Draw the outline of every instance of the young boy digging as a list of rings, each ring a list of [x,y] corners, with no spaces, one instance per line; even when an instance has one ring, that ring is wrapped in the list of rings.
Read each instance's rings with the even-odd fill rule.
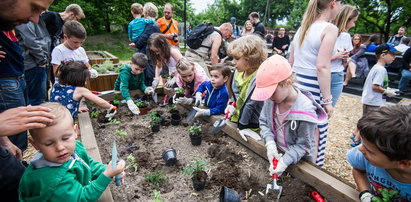
[[[210,71],[211,81],[206,81],[202,83],[199,87],[196,92],[195,101],[195,106],[197,103],[201,103],[203,91],[206,93],[205,104],[209,109],[202,109],[197,107],[193,107],[197,112],[195,117],[202,116],[209,116],[214,115],[223,114],[228,102],[229,96],[227,88],[225,84],[228,80],[232,71],[227,67],[222,64],[216,64],[211,67]]]
[[[20,201],[96,201],[101,195],[112,180],[114,176],[123,172],[125,167],[125,163],[122,159],[118,162],[116,170],[112,170],[111,161],[108,166],[96,161],[92,160],[87,153],[82,143],[76,140],[78,132],[78,126],[74,123],[70,112],[62,105],[58,103],[44,103],[41,105],[51,109],[51,113],[55,116],[54,121],[44,128],[34,129],[30,130],[31,137],[28,138],[30,142],[39,152],[35,154],[30,164],[25,171],[19,185],[19,197]]]
[[[118,76],[115,82],[114,87],[115,90],[120,90],[123,97],[127,102],[128,107],[132,113],[138,115],[140,112],[138,108],[133,101],[130,96],[129,90],[135,90],[140,89],[146,94],[153,94],[155,90],[151,87],[147,87],[144,82],[144,70],[147,65],[147,56],[141,53],[136,53],[132,56],[130,64],[122,67]]]
[[[379,201],[411,201],[411,135],[410,131],[411,123],[411,109],[409,106],[395,105],[390,105],[381,107],[364,115],[358,122],[357,127],[363,143],[347,152],[347,160],[353,167],[353,175],[357,188],[360,193],[359,197],[362,202]]]

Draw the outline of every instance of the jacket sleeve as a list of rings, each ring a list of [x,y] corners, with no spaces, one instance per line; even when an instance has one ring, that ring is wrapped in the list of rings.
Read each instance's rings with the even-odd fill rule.
[[[120,90],[121,94],[126,101],[130,100],[131,99],[129,91],[129,87],[130,73],[123,70],[122,72],[121,70],[119,77],[120,75]]]
[[[265,142],[266,143],[269,141],[274,141],[274,134],[272,131],[272,117],[268,114],[272,112],[272,101],[268,100],[266,102],[265,100],[259,119],[259,125],[261,130],[262,138]]]
[[[411,48],[410,48],[404,53],[402,63],[403,61],[402,66],[402,68],[405,69],[409,70],[411,67],[410,68],[411,58]]]
[[[128,36],[129,40],[132,40],[132,36],[131,32],[132,28],[132,24],[131,21],[128,25]]]
[[[76,145],[76,151],[81,158],[87,163],[91,170],[93,180],[100,176],[106,169],[107,167],[107,165],[97,161],[94,161],[88,154],[84,146],[81,142],[78,141]]]
[[[220,97],[217,101],[217,103],[215,107],[210,109],[210,115],[214,115],[223,114],[225,109],[227,105],[228,99],[228,93],[227,91],[220,93]]]
[[[260,114],[262,108],[264,103],[263,101],[256,101],[249,99],[248,99],[244,105],[242,112],[242,113],[238,122],[238,127],[240,130],[245,129],[250,127],[254,127],[258,128],[259,127],[258,124],[255,124],[255,126],[251,126],[253,117],[255,117],[255,114]]]
[[[314,138],[314,134],[317,124],[315,123],[304,121],[299,121],[298,126],[295,132],[296,136],[296,143],[292,145],[288,145],[288,149],[283,156],[283,160],[284,162],[287,166],[293,164],[295,164],[303,158],[308,152],[313,151],[313,149],[316,149],[316,144]],[[290,128],[290,132],[291,134],[291,129]]]
[[[159,32],[159,30],[158,26],[154,26],[154,24],[147,24],[142,34],[136,39],[134,41],[136,48],[140,49],[144,48],[147,43],[149,37],[154,33]]]
[[[47,59],[47,53],[43,51],[43,50],[40,44],[42,44],[43,43],[39,42],[41,39],[41,37],[36,36],[36,30],[35,26],[39,26],[37,25],[32,23],[28,23],[20,26],[16,27],[20,36],[21,36],[23,45],[25,49],[29,51],[29,54],[33,56],[37,65],[42,64],[46,64],[48,60]]]
[[[358,52],[351,56],[351,59],[356,61],[359,57],[364,56],[366,48],[366,47],[365,45],[361,45],[359,50],[358,51]]]
[[[147,87],[145,84],[144,80],[145,76],[143,71],[139,76],[140,78],[140,84],[139,89],[143,91],[144,93]]]
[[[205,90],[206,82],[202,82],[202,83],[198,88],[196,91],[196,94],[198,92],[203,93],[206,89]]]

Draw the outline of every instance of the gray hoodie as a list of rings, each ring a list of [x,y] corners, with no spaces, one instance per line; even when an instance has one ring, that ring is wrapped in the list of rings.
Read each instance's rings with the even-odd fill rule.
[[[283,156],[283,160],[286,165],[295,164],[303,157],[307,160],[313,162],[317,159],[319,136],[319,131],[317,125],[326,123],[328,120],[327,115],[323,108],[317,103],[309,92],[300,90],[295,87],[298,93],[298,95],[295,103],[291,108],[286,120],[286,124],[284,124],[284,136],[287,149]],[[262,137],[266,142],[275,140],[274,135],[275,122],[273,120],[273,115],[275,112],[275,104],[270,98],[264,102],[264,105],[259,120]]]

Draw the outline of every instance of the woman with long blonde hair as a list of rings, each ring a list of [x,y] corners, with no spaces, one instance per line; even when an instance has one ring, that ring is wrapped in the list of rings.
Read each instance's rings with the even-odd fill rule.
[[[322,104],[330,118],[333,112],[332,101],[332,97],[330,89],[331,77],[330,68],[330,64],[332,53],[338,33],[338,28],[334,25],[330,23],[336,16],[340,10],[342,1],[340,0],[310,0],[309,4],[303,17],[302,23],[295,36],[291,46],[289,62],[292,66],[298,82],[296,84],[299,88],[310,92],[318,103]],[[328,124],[319,125],[320,134],[319,135],[319,144],[318,157],[316,163],[319,166],[323,166]]]
[[[241,36],[243,36],[251,34],[255,31],[254,30],[252,23],[248,20],[247,20],[244,25],[241,33]]]

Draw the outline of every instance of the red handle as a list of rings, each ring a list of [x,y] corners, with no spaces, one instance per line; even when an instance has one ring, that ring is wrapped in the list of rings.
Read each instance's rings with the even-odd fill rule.
[[[277,166],[278,162],[278,160],[274,157],[272,161],[273,165],[273,169],[275,170]],[[278,175],[277,174],[273,174],[272,177],[272,179],[278,179]]]
[[[98,91],[91,91],[91,93],[96,94],[100,94],[100,92]]]
[[[318,192],[314,191],[312,191],[311,194],[313,198],[314,198],[316,202],[325,202],[325,201]]]
[[[227,119],[229,114],[229,112],[228,110],[226,114],[225,112],[224,118]],[[236,107],[236,102],[234,101],[231,105],[231,106]]]
[[[163,103],[166,103],[168,99],[168,95],[167,94],[164,96]]]

